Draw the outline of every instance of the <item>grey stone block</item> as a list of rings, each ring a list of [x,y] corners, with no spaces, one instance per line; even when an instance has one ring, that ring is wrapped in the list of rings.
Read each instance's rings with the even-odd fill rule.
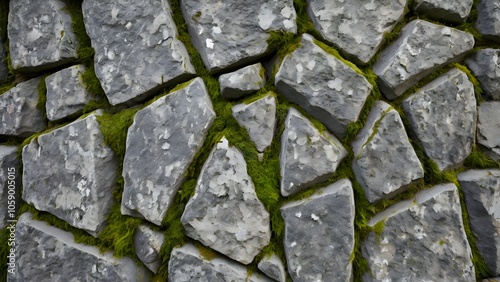
[[[435,20],[458,24],[459,23],[463,23],[467,18],[472,8],[474,0],[416,0],[413,7],[416,12],[420,15],[425,15],[430,18]]]
[[[495,100],[500,101],[500,49],[495,49],[487,48],[478,51],[472,56],[466,60],[466,64],[472,71],[481,85],[485,95],[489,98]]]
[[[279,257],[275,254],[270,255],[272,256],[265,256],[258,264],[258,268],[265,274],[269,277],[276,281],[281,282],[286,282],[286,274],[285,269],[283,263]]]
[[[482,34],[485,39],[489,40],[493,40],[500,43],[500,0],[480,0],[477,6],[477,18],[475,26],[478,31]]]
[[[134,237],[134,248],[136,253],[138,257],[153,273],[157,273],[162,263],[159,253],[162,245],[164,241],[164,235],[160,232],[154,231],[145,225],[140,225],[136,230]]]
[[[242,68],[236,71],[230,73],[224,74],[219,77],[220,91],[221,96],[227,99],[236,99],[253,93],[261,89],[265,84],[265,79],[264,75],[265,71],[263,66],[259,63]]]
[[[500,161],[500,100],[499,102],[493,101],[495,102],[483,102],[478,108],[477,140],[478,143],[482,145],[486,148],[486,153],[492,158],[497,161]]]

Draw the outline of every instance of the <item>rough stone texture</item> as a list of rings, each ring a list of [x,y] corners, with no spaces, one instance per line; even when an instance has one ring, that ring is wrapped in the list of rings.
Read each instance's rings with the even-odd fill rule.
[[[285,269],[283,263],[279,257],[275,254],[270,255],[272,256],[267,256],[262,259],[258,264],[258,268],[265,274],[269,277],[276,281],[281,282],[285,282],[286,280],[286,274]]]
[[[352,58],[356,63],[365,64],[369,62],[379,49],[383,41],[384,33],[389,33],[403,17],[407,0],[382,0],[374,1],[370,0],[354,1],[332,1],[308,0],[308,13],[318,31],[322,37],[342,50],[352,56]]]
[[[492,274],[496,276],[500,275],[500,169],[490,170],[470,170],[457,175],[464,194],[466,207],[468,212],[471,228],[476,237],[475,243]]]
[[[206,67],[212,72],[216,72],[228,68],[244,65],[266,54],[268,47],[267,40],[271,31],[282,31],[296,33],[297,29],[296,20],[296,13],[294,9],[292,0],[278,0],[274,1],[260,0],[251,1],[239,0],[233,1],[229,4],[218,0],[182,0],[181,7],[193,44],[200,54]]]
[[[12,194],[8,192],[11,191],[11,187],[15,187],[13,190],[17,193],[13,195],[17,200],[19,196],[18,192],[18,188],[20,183],[19,172],[19,160],[17,156],[18,146],[8,146],[0,145],[0,230],[7,226],[8,223],[7,220],[15,220],[16,213],[13,217],[9,216],[8,211],[9,202],[13,200],[8,198]],[[17,204],[20,201],[16,201]]]
[[[306,118],[302,115],[294,108],[290,108],[285,121],[285,129],[282,135],[281,140],[280,165],[281,163],[281,193],[284,197],[297,193],[318,183],[325,181],[331,177],[344,157],[346,157],[348,153],[337,138],[328,132],[321,132]]]
[[[220,91],[221,96],[227,99],[236,99],[253,93],[264,87],[265,83],[265,79],[264,75],[265,71],[261,63],[257,63],[243,68],[233,72],[221,75],[219,78],[219,82],[221,90]]]
[[[9,275],[8,281],[37,281],[41,282],[64,281],[149,281],[151,274],[143,267],[136,265],[132,259],[127,257],[115,258],[111,252],[101,254],[97,247],[75,243],[72,234],[39,221],[32,219],[32,214],[24,213],[19,219],[16,228],[16,275]]]
[[[96,237],[105,224],[106,217],[113,203],[112,191],[115,187],[115,181],[117,176],[118,162],[112,150],[105,143],[95,113],[87,117],[46,134],[40,135],[23,148],[22,156],[23,164],[23,200],[32,205],[39,210],[50,212],[75,227],[82,229]]]
[[[92,100],[91,94],[86,89],[81,78],[81,74],[85,71],[85,67],[82,65],[76,65],[57,72],[45,78],[47,90],[46,97],[46,108],[47,118],[52,121],[64,118],[77,113],[84,109],[85,105]]]
[[[495,277],[497,278],[493,278],[483,279],[482,282],[500,282],[500,277]]]
[[[233,107],[232,110],[233,115],[240,125],[246,129],[251,139],[255,144],[259,152],[263,152],[271,143],[273,138],[276,124],[276,100],[273,95],[269,95],[249,104],[239,104]]]
[[[353,191],[350,181],[346,179],[342,179],[322,189],[306,200],[287,204],[280,209],[285,222],[284,247],[289,273],[293,281],[352,281],[352,266],[351,255],[354,250],[354,219],[355,211]]]
[[[0,36],[0,83],[8,78],[9,71],[8,68],[6,61],[6,52],[4,39]],[[0,35],[2,32],[1,27],[0,29]]]
[[[425,152],[428,157],[435,161],[440,170],[453,168],[461,164],[465,159],[471,153],[475,138],[475,131],[477,116],[476,101],[474,91],[474,87],[465,73],[457,69],[452,69],[423,87],[413,95],[403,101],[403,107],[412,129],[422,144]]]
[[[368,262],[371,273],[366,273],[362,281],[475,281],[475,271],[471,259],[472,255],[462,223],[462,214],[457,187],[452,184],[444,184],[419,192],[413,200],[403,201],[390,207],[372,218],[368,224],[378,230],[380,234],[371,231],[362,246],[362,255]]]
[[[111,1],[85,0],[82,7],[86,30],[92,42],[92,47],[96,50],[95,60],[95,71],[108,98],[109,102],[113,105],[143,98],[168,85],[173,85],[192,76],[195,72],[186,49],[182,42],[177,39],[177,30],[171,15],[171,10],[167,1],[160,0],[144,1],[125,0],[121,1]]]
[[[145,225],[140,225],[136,230],[134,238],[134,245],[135,251],[138,257],[152,272],[157,273],[162,263],[162,260],[159,256],[160,250],[165,238],[161,232],[154,231]]]
[[[484,39],[490,40],[494,40],[500,43],[500,0],[480,0],[477,6],[477,20],[475,26],[478,31],[483,35]]]
[[[207,134],[215,118],[215,113],[202,78],[196,78],[183,88],[159,99],[153,103],[137,113],[127,135],[126,148],[123,167],[124,189],[122,200],[122,213],[143,218],[157,225],[161,225],[163,219],[185,177],[186,172],[194,157],[203,144]]]
[[[19,71],[41,71],[73,61],[77,56],[77,51],[78,42],[72,30],[72,19],[68,12],[64,9],[66,6],[65,2],[60,0],[46,0],[41,6],[39,1],[29,0],[17,0],[15,1],[10,1],[8,21],[8,32],[10,56],[13,68]]]
[[[474,0],[416,0],[414,4],[414,10],[419,14],[424,15],[435,20],[448,22],[457,24],[462,23],[466,20],[471,10]]]
[[[221,141],[214,147],[203,167],[197,182],[194,195],[187,204],[181,219],[186,235],[223,254],[244,264],[249,264],[260,251],[269,243],[271,235],[269,214],[257,197],[254,186],[247,172],[246,163],[240,151],[229,144],[224,136]]]
[[[421,20],[414,20],[406,25],[402,30],[397,40],[382,52],[380,57],[373,67],[374,72],[379,78],[379,85],[381,90],[388,99],[394,99],[401,95],[423,78],[433,71],[440,67],[450,63],[460,61],[467,52],[473,48],[474,44],[474,39],[471,34],[452,28],[435,24]]]
[[[475,76],[478,80],[482,88],[485,95],[494,100],[500,101],[500,49],[492,49],[488,48],[480,50],[468,59],[466,61],[467,66],[472,70]]]
[[[27,137],[33,134],[41,131],[46,128],[46,121],[41,111],[37,108],[38,98],[38,85],[40,81],[40,78],[36,78],[20,83],[0,96],[0,119],[1,123],[0,130],[0,135],[6,135],[23,137]]]
[[[500,161],[500,102],[483,102],[478,108],[478,123],[477,128],[478,130],[477,135],[478,143],[486,147],[486,153],[492,158],[497,161]]]
[[[234,281],[257,282],[271,282],[272,280],[258,273],[248,273],[248,269],[242,265],[226,258],[218,257],[211,259],[205,259],[194,245],[188,244],[181,247],[177,247],[172,250],[168,266],[169,272],[169,282],[213,281]]]
[[[315,118],[322,122],[327,128],[341,138],[345,136],[348,124],[356,121],[365,102],[372,89],[372,85],[362,76],[345,64],[316,45],[312,36],[303,33],[300,47],[285,57],[275,78],[275,84],[280,93],[303,108]]]
[[[355,157],[352,164],[352,167],[358,181],[365,191],[365,195],[369,202],[373,203],[385,198],[389,198],[403,191],[406,185],[424,176],[424,170],[414,150],[409,141],[401,119],[397,111],[385,102],[377,101],[370,112],[365,126],[358,134],[352,144]]]

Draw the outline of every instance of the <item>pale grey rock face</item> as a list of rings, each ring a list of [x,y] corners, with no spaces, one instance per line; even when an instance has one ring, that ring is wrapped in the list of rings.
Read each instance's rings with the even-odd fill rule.
[[[4,39],[0,37],[0,82],[6,80],[8,77],[9,72],[6,61],[6,52]],[[1,30],[0,28],[0,32],[1,34]]]
[[[496,276],[500,275],[500,169],[493,169],[491,170],[469,170],[458,175],[458,179],[462,188],[469,217],[471,228],[476,237],[475,242],[477,247],[491,272]]]
[[[377,223],[384,224],[381,233],[370,232],[362,247],[362,255],[368,262],[371,273],[367,272],[364,276],[362,281],[475,281],[475,271],[471,259],[472,254],[467,240],[462,221],[462,214],[457,187],[452,184],[444,184],[419,192],[413,200],[403,201],[388,208],[384,211],[376,215],[367,224],[373,228]]]
[[[384,33],[389,33],[403,17],[407,0],[384,0],[372,1],[372,0],[348,1],[308,0],[308,13],[320,35],[331,43],[350,55],[356,63],[365,64],[369,62],[379,49],[384,37]]]
[[[488,97],[494,100],[500,101],[500,49],[492,49],[489,48],[480,50],[468,59],[466,61],[467,66],[471,69],[479,81],[484,92]]]
[[[258,268],[265,274],[269,277],[276,281],[281,282],[285,282],[286,280],[286,274],[285,269],[283,263],[279,257],[275,254],[270,255],[272,256],[267,256],[262,259],[258,264]]]
[[[0,229],[2,229],[8,225],[7,220],[15,220],[15,212],[12,217],[8,211],[9,202],[14,200],[9,198],[11,195],[15,197],[16,204],[19,203],[19,185],[21,181],[19,177],[19,165],[20,163],[17,154],[18,146],[8,146],[0,145]],[[11,191],[16,192],[13,195]]]
[[[42,112],[37,108],[38,98],[38,86],[40,82],[40,78],[36,78],[20,83],[3,94],[0,95],[0,119],[1,123],[0,130],[0,135],[7,135],[12,136],[27,137],[33,134],[41,131],[45,129],[47,125]]]
[[[423,78],[438,68],[452,62],[460,61],[466,53],[472,49],[474,45],[474,39],[471,34],[452,28],[435,24],[421,20],[414,20],[406,25],[402,30],[397,40],[382,52],[380,57],[373,67],[373,71],[379,77],[380,89],[388,99],[394,99],[401,95]]]
[[[241,104],[235,105],[232,109],[233,117],[237,120],[240,125],[246,129],[251,139],[255,144],[259,152],[263,152],[271,143],[273,138],[276,125],[276,100],[273,95],[269,95],[249,104]]]
[[[352,270],[351,255],[354,250],[354,223],[355,209],[353,191],[349,179],[342,179],[320,190],[308,199],[287,204],[280,209],[285,222],[284,246],[289,273],[293,281],[352,281]]]
[[[76,59],[78,42],[72,30],[72,19],[68,12],[64,9],[66,6],[65,2],[60,0],[46,0],[41,6],[39,1],[31,0],[17,0],[10,2],[8,21],[8,32],[10,56],[13,68],[19,71],[42,71],[68,63]]]
[[[385,198],[389,198],[403,191],[406,185],[424,176],[424,170],[413,148],[410,143],[402,121],[397,111],[383,101],[377,101],[370,112],[365,126],[358,134],[352,144],[355,157],[352,164],[353,171],[358,181],[364,189],[365,195],[369,202],[373,203]]]
[[[236,99],[253,93],[264,87],[265,83],[265,79],[264,74],[265,70],[261,63],[257,63],[243,68],[233,72],[221,75],[219,78],[219,83],[221,88],[220,92],[221,96],[227,99]]]
[[[318,183],[325,181],[331,177],[336,170],[342,159],[346,157],[348,153],[337,138],[328,132],[321,132],[306,118],[295,109],[290,108],[285,121],[285,129],[282,135],[281,140],[280,164],[281,168],[281,194],[285,197],[302,191]]]
[[[419,14],[428,16],[428,17],[439,21],[443,21],[453,23],[463,23],[467,18],[471,10],[473,4],[473,0],[416,0],[414,4],[414,10]]]
[[[271,31],[282,31],[296,33],[297,29],[296,20],[296,13],[294,9],[292,0],[278,0],[274,1],[260,0],[249,1],[241,0],[226,2],[219,0],[183,0],[180,5],[194,46],[200,54],[206,67],[212,72],[217,72],[227,68],[244,65],[266,54],[268,47],[267,40]]]
[[[457,69],[452,69],[423,87],[413,95],[404,100],[402,104],[413,131],[422,144],[427,156],[436,162],[440,170],[453,168],[461,164],[471,153],[474,142],[477,116],[476,101],[473,86],[465,73]]]
[[[22,156],[23,164],[23,200],[32,205],[39,210],[51,213],[73,226],[84,230],[96,237],[106,223],[106,217],[113,203],[112,194],[117,176],[118,162],[113,152],[105,143],[95,113],[87,117],[36,138],[23,148]]]
[[[244,264],[250,264],[256,255],[269,243],[271,235],[269,214],[257,197],[254,185],[247,172],[246,163],[240,151],[229,144],[224,136],[213,149],[203,167],[197,182],[194,195],[187,204],[181,219],[186,235],[219,252],[231,258]]]
[[[161,98],[137,113],[127,135],[126,148],[123,167],[124,187],[121,210],[123,214],[141,217],[155,224],[160,225],[178,190],[185,178],[185,174],[196,154],[203,144],[207,134],[215,118],[215,113],[202,78],[196,78],[183,88]]]
[[[477,20],[475,26],[478,31],[487,39],[491,40],[500,41],[500,0],[480,0],[477,6]]]
[[[168,1],[159,0],[145,1],[124,0],[114,1],[84,0],[82,7],[86,31],[91,39],[92,45],[96,52],[95,59],[95,72],[110,103],[114,105],[133,100],[139,100],[156,92],[162,87],[176,84],[192,76],[195,72],[186,49],[182,42],[177,39],[177,30],[171,15],[171,11]]]
[[[478,130],[477,135],[478,143],[486,147],[487,151],[486,152],[490,157],[497,161],[500,161],[500,102],[483,102],[478,108],[478,123],[477,128]]]
[[[372,89],[372,85],[361,75],[339,60],[326,52],[314,43],[314,39],[311,35],[303,34],[300,47],[285,57],[275,78],[275,84],[280,93],[293,102],[299,105],[315,118],[322,122],[326,127],[340,138],[345,137],[347,125],[357,120],[360,112],[366,100]]]
[[[47,90],[46,97],[46,110],[47,118],[52,121],[64,118],[77,113],[84,109],[85,105],[92,100],[92,96],[86,89],[81,78],[81,74],[85,71],[85,67],[82,65],[76,65],[57,72],[45,78]]]
[[[134,245],[135,251],[138,257],[152,272],[157,273],[162,263],[162,261],[159,255],[161,247],[164,241],[164,235],[160,232],[154,231],[145,225],[140,225],[136,230],[134,237]]]

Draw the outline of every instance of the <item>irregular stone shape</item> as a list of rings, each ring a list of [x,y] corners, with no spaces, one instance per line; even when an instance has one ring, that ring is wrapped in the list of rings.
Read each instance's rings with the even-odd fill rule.
[[[214,147],[203,167],[197,182],[194,195],[187,204],[181,219],[186,235],[223,254],[244,264],[250,264],[256,255],[269,243],[271,234],[269,214],[257,197],[254,186],[247,172],[246,163],[240,151],[229,144],[224,136],[221,141]]]
[[[447,22],[454,23],[463,23],[467,18],[472,8],[473,0],[416,0],[414,4],[414,10],[418,13],[424,15],[434,20]]]
[[[9,72],[8,67],[6,61],[6,52],[4,40],[0,35],[0,81],[4,81],[8,78]],[[2,33],[1,29],[0,28],[0,33]]]
[[[261,63],[256,63],[258,64],[251,65],[230,73],[224,74],[219,77],[219,83],[221,88],[220,92],[221,96],[227,99],[236,99],[253,93],[264,87],[265,83],[265,79],[264,75],[265,71]]]
[[[361,75],[341,61],[328,53],[314,43],[314,39],[311,35],[303,34],[300,47],[285,57],[275,78],[275,84],[279,92],[295,103],[299,105],[315,118],[322,122],[325,126],[340,138],[345,137],[347,126],[351,123],[357,121],[360,112],[366,100],[372,89],[372,85]]]
[[[110,103],[114,105],[130,101],[140,100],[155,93],[163,87],[176,84],[192,76],[195,72],[184,44],[177,37],[177,29],[172,18],[171,11],[168,1],[157,0],[147,1],[137,1],[131,0],[113,1],[85,0],[82,5],[82,10],[86,29],[96,53],[95,58],[95,72]]]
[[[492,158],[497,161],[500,161],[500,111],[497,109],[500,109],[500,102],[483,102],[478,108],[478,126],[477,124],[478,133],[477,135],[478,143],[486,147],[486,153]]]
[[[315,27],[323,38],[350,55],[350,59],[360,64],[367,64],[370,60],[378,51],[384,39],[384,34],[390,32],[403,17],[407,0],[385,0],[373,1],[369,0],[355,1],[330,1],[308,0],[308,13],[313,22]]]
[[[37,108],[38,98],[38,86],[40,82],[40,78],[36,78],[20,83],[0,96],[0,119],[1,123],[0,130],[0,135],[6,135],[23,137],[27,137],[33,134],[41,131],[45,129],[47,125],[42,112]]]
[[[409,141],[402,121],[397,111],[383,101],[377,101],[370,112],[365,126],[358,134],[352,145],[355,156],[352,165],[356,178],[365,191],[365,195],[369,202],[373,203],[385,198],[389,198],[403,191],[411,182],[424,176],[424,170],[414,150]]]
[[[482,282],[500,282],[500,277],[495,277],[497,278],[493,278],[483,279]]]
[[[500,169],[492,169],[490,170],[470,170],[459,174],[458,179],[462,188],[469,217],[471,228],[476,238],[475,242],[491,273],[496,276],[500,275]]]
[[[270,94],[250,104],[239,104],[233,107],[232,110],[233,115],[240,125],[246,129],[251,139],[255,144],[259,152],[263,152],[271,144],[274,134],[276,122],[276,99]]]
[[[465,73],[457,69],[452,69],[423,87],[413,95],[404,100],[402,104],[413,131],[422,144],[425,152],[428,157],[435,161],[440,170],[450,169],[460,165],[471,152],[475,138],[475,130],[477,117],[476,102],[474,91],[474,87]]]
[[[19,195],[19,185],[21,180],[19,177],[19,160],[17,156],[18,146],[8,146],[0,145],[0,229],[2,229],[8,225],[7,220],[15,220],[17,215],[15,210],[10,209],[8,206],[15,202],[14,207],[17,207],[20,202],[18,199]],[[13,211],[13,213],[9,212]]]
[[[269,47],[267,41],[272,31],[297,32],[296,15],[292,0],[278,0],[274,1],[260,0],[248,1],[240,0],[232,1],[230,5],[219,0],[183,0],[180,4],[194,46],[200,54],[205,66],[212,72],[217,72],[224,69],[244,65],[261,57],[267,53]]]
[[[91,94],[86,89],[81,78],[81,74],[85,71],[85,67],[82,65],[76,65],[57,72],[45,78],[47,90],[46,97],[46,108],[47,118],[52,121],[64,118],[77,113],[84,109],[85,105],[92,100]]]
[[[136,230],[134,238],[134,243],[135,251],[138,257],[152,272],[157,273],[162,263],[162,261],[159,255],[161,247],[164,241],[164,235],[160,232],[154,231],[145,225],[140,225]]]
[[[280,164],[281,166],[281,194],[285,197],[302,191],[318,183],[325,181],[331,177],[336,170],[342,159],[346,157],[348,153],[337,138],[328,132],[321,132],[306,118],[302,115],[294,108],[290,108],[285,121],[285,129],[282,135],[281,140]]]
[[[276,281],[281,282],[285,282],[286,280],[286,274],[285,269],[283,263],[279,257],[275,254],[270,255],[272,256],[267,256],[262,259],[258,264],[258,268],[265,274],[269,277]]]
[[[203,144],[207,134],[215,118],[215,114],[206,87],[201,78],[196,78],[183,88],[159,99],[136,114],[134,121],[128,131],[123,168],[124,188],[122,199],[121,212],[127,215],[142,217],[156,225],[160,225],[185,177],[186,172],[197,153]]]
[[[406,25],[402,30],[397,40],[382,52],[380,57],[373,67],[373,70],[379,78],[379,85],[381,90],[388,99],[394,99],[401,95],[423,78],[438,68],[452,62],[460,61],[467,52],[473,48],[474,44],[474,39],[471,34],[452,28],[435,24],[421,20],[414,20]]]
[[[39,1],[29,0],[18,0],[16,1],[11,1],[9,6],[8,27],[8,31],[10,58],[13,68],[19,71],[42,71],[74,61],[77,56],[77,49],[78,43],[75,35],[72,29],[72,19],[66,8],[65,2],[61,0],[46,0],[41,6]]]
[[[168,267],[169,276],[167,281],[171,282],[211,281],[235,281],[258,282],[271,282],[272,280],[262,275],[253,272],[249,274],[248,269],[244,266],[234,261],[222,257],[218,257],[211,259],[205,259],[194,245],[187,244],[181,247],[177,247],[172,250]]]
[[[96,116],[97,112],[63,127],[35,138],[23,148],[22,156],[23,164],[23,192],[22,197],[24,201],[35,206],[39,210],[51,213],[73,226],[84,230],[96,237],[105,225],[107,215],[113,204],[113,192],[117,175],[118,161],[113,152],[105,143]]]
[[[485,94],[491,99],[500,101],[500,49],[492,49],[489,48],[480,50],[468,59],[466,61],[467,66],[472,70],[475,76],[478,80]]]
[[[475,281],[475,271],[471,259],[472,253],[464,229],[462,221],[462,214],[457,187],[452,184],[444,184],[417,193],[414,199],[403,201],[390,207],[372,218],[367,225],[378,231],[370,232],[361,248],[363,257],[367,260],[371,272],[365,273],[362,281]]]
[[[284,247],[289,273],[293,281],[352,281],[352,262],[351,257],[354,250],[354,224],[355,208],[353,192],[351,182],[347,179],[342,179],[320,190],[312,196],[304,200],[287,204],[280,209],[285,222]]]
[[[480,0],[477,6],[477,19],[475,27],[483,36],[487,40],[492,40],[500,42],[500,0]]]
[[[150,281],[152,274],[145,268],[139,266],[129,257],[115,258],[111,252],[101,253],[97,247],[76,243],[72,234],[32,218],[32,214],[26,213],[20,216],[16,229],[16,275],[10,276],[8,281],[120,281]]]

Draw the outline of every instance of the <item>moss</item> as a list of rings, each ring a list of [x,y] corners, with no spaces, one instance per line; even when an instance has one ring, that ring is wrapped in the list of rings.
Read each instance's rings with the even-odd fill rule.
[[[474,144],[471,152],[469,156],[465,159],[464,164],[467,168],[478,168],[482,169],[493,168],[500,168],[500,162],[496,162],[485,154]]]
[[[380,236],[384,230],[385,226],[385,220],[382,220],[378,222],[372,227],[372,230],[379,238]]]
[[[291,53],[300,47],[301,38],[296,36],[295,34],[281,31],[271,31],[268,40],[267,38],[268,49],[271,51],[277,51],[277,58],[284,58],[286,55]]]
[[[473,85],[477,104],[480,104],[482,101],[482,97],[483,91],[480,84],[476,78],[472,73],[467,67],[463,65],[458,63],[456,63],[452,64],[453,67],[460,70],[466,74],[469,80]]]
[[[200,243],[198,242],[193,243],[199,252],[202,258],[209,261],[217,257],[219,257],[218,256],[217,252],[216,252],[211,249],[206,247]]]
[[[45,79],[48,75],[44,75],[42,76],[37,88],[38,94],[38,99],[36,107],[39,111],[41,111],[45,119],[46,119],[46,97],[47,91]]]
[[[314,41],[313,42],[326,52],[339,60],[350,67],[351,68],[357,73],[363,76],[364,76],[364,72],[359,69],[355,64],[343,58],[338,51],[334,48],[329,46],[322,42],[318,40],[314,39]]]
[[[66,0],[66,6],[63,10],[67,11],[70,15],[72,19],[72,30],[78,42],[77,50],[78,60],[88,67],[92,64],[95,52],[91,46],[91,41],[86,31],[83,18],[82,9],[82,4],[83,0]]]

